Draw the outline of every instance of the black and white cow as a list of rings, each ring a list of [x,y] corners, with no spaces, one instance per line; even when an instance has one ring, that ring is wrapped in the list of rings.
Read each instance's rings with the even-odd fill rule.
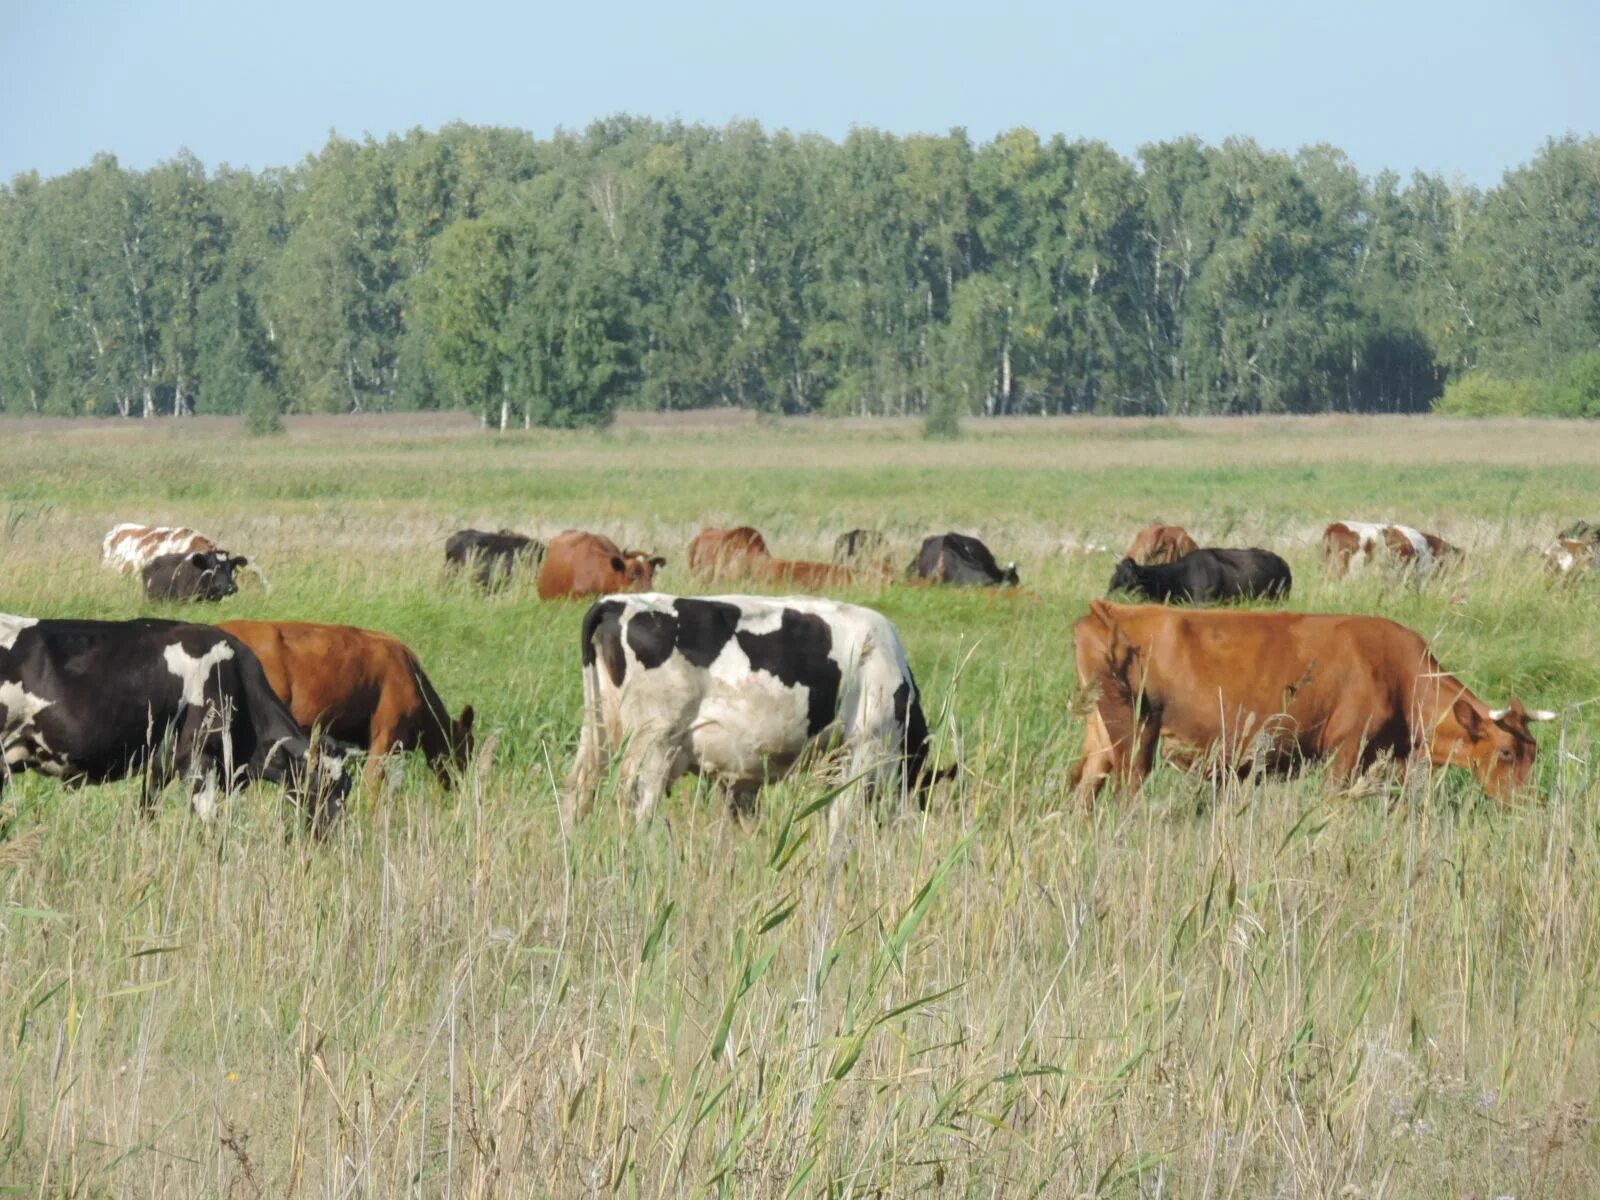
[[[1002,571],[987,546],[975,537],[951,532],[926,538],[910,571],[912,576],[934,582],[965,586],[1018,586],[1019,580],[1015,562],[1010,562]]]
[[[147,597],[160,600],[215,602],[238,593],[235,571],[248,565],[248,559],[213,550],[186,554],[174,554],[159,556],[142,568],[141,575]]]
[[[527,565],[530,576],[535,576],[547,550],[543,542],[505,529],[495,533],[471,529],[455,532],[447,539],[445,548],[446,570],[454,570],[470,565],[480,587],[487,590],[510,581],[519,562]]]
[[[1124,557],[1115,568],[1109,589],[1162,603],[1188,603],[1205,604],[1260,598],[1279,600],[1287,597],[1292,586],[1292,572],[1286,561],[1273,552],[1258,548],[1244,549],[1198,548],[1168,564],[1139,565],[1132,557]]]
[[[580,817],[590,809],[611,752],[622,751],[619,779],[632,794],[635,816],[643,823],[677,779],[693,772],[724,785],[735,813],[749,809],[762,783],[781,778],[813,755],[839,747],[847,754],[846,777],[858,782],[831,807],[830,832],[837,832],[856,793],[876,794],[896,779],[921,802],[934,777],[929,770],[929,735],[917,688],[893,623],[874,610],[818,598],[733,596],[694,598],[649,593],[605,596],[591,607],[582,626],[585,714],[578,754],[567,783],[568,810]]]
[[[194,810],[206,820],[214,813],[217,793],[258,778],[283,784],[315,833],[322,835],[338,815],[350,785],[340,758],[312,753],[311,744],[271,688],[255,655],[237,639],[211,626],[147,619],[126,621],[50,620],[0,614],[0,789],[11,774],[28,769],[75,783],[101,783],[141,775],[141,805],[148,814],[159,790],[175,772],[189,780]]]

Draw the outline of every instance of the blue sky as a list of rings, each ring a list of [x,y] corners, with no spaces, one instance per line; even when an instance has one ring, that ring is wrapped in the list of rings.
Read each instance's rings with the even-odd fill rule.
[[[105,150],[142,169],[187,147],[210,167],[292,164],[322,146],[330,129],[355,138],[461,121],[522,127],[542,136],[616,111],[721,124],[736,117],[837,138],[859,124],[905,133],[963,126],[978,140],[1015,126],[1105,140],[1127,155],[1143,143],[1193,132],[1210,141],[1246,134],[1276,149],[1326,141],[1345,150],[1363,171],[1420,168],[1490,186],[1553,135],[1600,130],[1600,21],[1596,0],[1350,0],[1338,5],[1255,0],[1224,5],[1179,0],[964,3],[730,2],[550,4],[449,0],[443,3],[275,3],[0,0],[0,180],[29,169],[56,175]]]

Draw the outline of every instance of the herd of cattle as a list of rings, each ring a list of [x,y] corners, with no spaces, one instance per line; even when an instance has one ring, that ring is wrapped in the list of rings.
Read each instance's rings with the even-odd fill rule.
[[[584,720],[565,795],[572,814],[586,813],[614,757],[619,786],[642,821],[686,773],[718,782],[735,812],[749,811],[761,786],[826,756],[838,762],[848,783],[829,815],[834,829],[853,803],[893,787],[919,800],[957,765],[936,768],[922,699],[895,626],[874,609],[813,596],[670,596],[651,590],[665,559],[588,532],[566,531],[544,544],[518,533],[463,530],[446,540],[445,565],[492,591],[527,573],[541,598],[596,597],[581,626]],[[1071,780],[1085,802],[1110,779],[1136,791],[1164,741],[1169,760],[1218,772],[1284,771],[1321,759],[1345,779],[1381,760],[1465,766],[1498,799],[1528,784],[1537,750],[1529,724],[1555,716],[1520,703],[1492,709],[1437,663],[1421,636],[1383,617],[1204,608],[1208,603],[1286,599],[1293,585],[1289,564],[1267,549],[1202,548],[1178,526],[1147,526],[1116,565],[1110,590],[1155,603],[1132,605],[1096,600],[1073,628],[1076,675],[1089,700],[1084,747]],[[161,620],[100,621],[0,616],[0,786],[25,769],[84,784],[138,776],[145,812],[169,778],[186,778],[196,812],[208,817],[222,794],[254,778],[280,783],[319,835],[340,814],[351,784],[344,746],[365,753],[369,786],[391,752],[419,749],[447,787],[473,756],[473,708],[453,719],[412,650],[388,634],[339,625],[238,620],[213,626]],[[830,563],[778,559],[755,528],[705,529],[688,546],[688,570],[702,583],[745,580],[815,592],[895,579],[890,544],[878,530],[841,534]],[[260,569],[191,529],[119,525],[103,540],[103,565],[140,576],[154,598],[217,601],[238,592],[236,573]],[[1323,562],[1340,574],[1380,561],[1423,574],[1462,554],[1438,536],[1404,526],[1341,521],[1323,531]],[[949,532],[925,539],[904,575],[911,583],[1017,588],[1016,563],[1001,566],[980,539]],[[1565,530],[1545,555],[1561,574],[1600,565],[1600,528],[1581,523]]]

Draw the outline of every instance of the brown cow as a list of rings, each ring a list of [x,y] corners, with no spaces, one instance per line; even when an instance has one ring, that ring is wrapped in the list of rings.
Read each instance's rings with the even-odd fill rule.
[[[771,555],[761,533],[748,525],[729,529],[703,529],[689,544],[687,558],[689,570],[698,576],[738,578],[758,573]]]
[[[1322,536],[1321,549],[1324,562],[1339,574],[1346,574],[1353,565],[1376,560],[1382,554],[1398,564],[1425,573],[1446,558],[1459,556],[1462,551],[1438,536],[1404,525],[1349,521],[1329,523]]]
[[[1172,563],[1198,548],[1193,538],[1181,527],[1156,522],[1149,525],[1139,531],[1125,557],[1132,558],[1138,565],[1162,565]]]
[[[1390,752],[1405,765],[1425,758],[1436,766],[1458,765],[1470,768],[1490,795],[1503,801],[1528,782],[1537,750],[1528,722],[1553,718],[1555,713],[1529,712],[1514,698],[1506,709],[1492,710],[1438,664],[1420,635],[1390,620],[1369,616],[1209,610],[1176,610],[1159,606],[1125,606],[1092,600],[1090,613],[1073,626],[1079,682],[1097,692],[1082,757],[1072,774],[1079,799],[1086,801],[1115,773],[1135,792],[1151,768],[1161,736],[1233,768],[1287,770],[1306,760],[1331,757],[1336,775],[1347,779]]]
[[[850,569],[839,565],[805,561],[793,561],[773,559],[764,564],[763,573],[768,580],[775,584],[810,590],[821,590],[852,587],[856,581],[856,574]]]
[[[608,537],[567,529],[549,542],[538,580],[538,593],[541,599],[549,599],[652,590],[655,571],[666,565],[666,559],[635,550],[622,551]]]
[[[472,753],[474,710],[468,705],[454,722],[414,654],[405,644],[388,634],[345,626],[306,623],[239,620],[217,626],[247,645],[260,661],[271,687],[290,710],[296,723],[308,731],[317,726],[330,738],[365,747],[369,755],[364,774],[369,789],[376,782],[385,755],[392,751],[420,748],[443,785],[450,786],[452,769],[464,770]]]

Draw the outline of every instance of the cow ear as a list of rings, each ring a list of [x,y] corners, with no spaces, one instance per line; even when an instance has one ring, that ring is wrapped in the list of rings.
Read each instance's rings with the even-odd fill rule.
[[[1470,740],[1477,741],[1483,737],[1483,719],[1466,697],[1462,696],[1456,700],[1452,710],[1455,718]]]
[[[245,556],[236,556],[230,560],[230,565],[235,568],[242,568],[248,566],[250,560]]]
[[[209,567],[208,556],[204,553],[197,553],[190,555],[190,563],[196,570],[204,570]]]
[[[457,727],[462,734],[471,733],[475,720],[475,712],[473,706],[466,705],[457,720]]]
[[[651,567],[658,570],[663,568],[667,565],[667,561],[664,557],[656,556],[649,559]]]
[[[610,561],[612,569],[618,573],[622,573],[626,570],[626,565],[621,557],[613,556]]]

